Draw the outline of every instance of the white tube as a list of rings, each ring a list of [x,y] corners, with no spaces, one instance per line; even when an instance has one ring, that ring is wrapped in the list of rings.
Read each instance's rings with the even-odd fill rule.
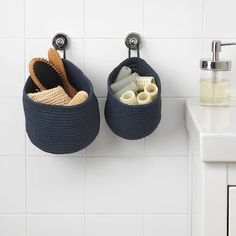
[[[136,96],[134,92],[130,90],[129,90],[125,92],[121,95],[120,100],[122,103],[129,105],[137,105],[137,101]]]
[[[138,90],[141,91],[141,90],[143,91],[145,86],[152,83],[155,83],[155,81],[154,77],[146,76],[140,76],[136,77],[136,83],[138,87]]]
[[[149,94],[145,92],[142,92],[138,94],[137,99],[138,104],[141,105],[147,104],[152,102],[151,98]]]
[[[116,78],[115,82],[117,82],[123,79],[124,78],[128,77],[132,72],[132,70],[127,66],[123,66],[120,70]]]
[[[125,78],[124,78],[121,80],[112,84],[111,83],[111,88],[113,93],[117,93],[117,92],[125,87],[130,84],[134,82],[136,82],[136,77],[139,75],[136,73],[132,73],[132,74]]]
[[[68,106],[78,105],[86,101],[88,97],[88,93],[85,91],[82,90],[78,92],[77,93],[71,100],[68,104]]]
[[[129,90],[132,90],[135,94],[138,90],[138,88],[135,82],[131,83],[126,86],[120,90],[114,95],[119,98],[120,98],[123,93]]]
[[[144,91],[148,93],[150,96],[152,101],[156,99],[158,94],[158,88],[156,84],[150,83],[152,84],[149,84],[144,87]]]

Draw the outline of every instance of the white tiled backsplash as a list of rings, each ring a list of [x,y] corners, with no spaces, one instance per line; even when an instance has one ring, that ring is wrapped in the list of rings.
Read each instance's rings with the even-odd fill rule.
[[[235,0],[108,0],[40,0],[2,0],[0,10],[0,42],[1,48],[0,69],[1,73],[0,102],[1,113],[0,118],[0,236],[7,236],[112,236],[190,236],[190,217],[189,184],[188,141],[184,121],[184,104],[185,98],[198,96],[199,73],[199,61],[202,56],[210,56],[210,42],[214,39],[225,41],[236,41],[236,27]],[[98,137],[87,149],[75,154],[58,156],[45,153],[39,150],[31,144],[26,135],[21,97],[24,82],[28,75],[28,63],[31,58],[37,56],[46,57],[47,50],[51,45],[51,37],[58,32],[64,32],[71,37],[67,57],[81,68],[92,81],[100,103],[101,119],[101,129]],[[163,111],[161,124],[157,130],[147,138],[136,141],[127,141],[114,135],[105,123],[103,113],[106,94],[106,81],[111,70],[127,56],[127,49],[124,44],[124,35],[135,30],[142,35],[143,45],[140,53],[160,75],[163,89]],[[233,60],[232,79],[232,94],[236,97],[236,48],[231,47],[223,49],[222,56]]]

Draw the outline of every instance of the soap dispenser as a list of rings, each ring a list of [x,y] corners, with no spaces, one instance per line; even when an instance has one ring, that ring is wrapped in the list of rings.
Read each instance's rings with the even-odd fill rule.
[[[231,61],[227,60],[219,60],[219,54],[221,51],[221,46],[236,45],[236,43],[221,43],[221,41],[212,41],[212,59],[202,59],[200,62],[201,71],[200,88],[200,104],[207,106],[228,106],[230,99],[230,79]]]

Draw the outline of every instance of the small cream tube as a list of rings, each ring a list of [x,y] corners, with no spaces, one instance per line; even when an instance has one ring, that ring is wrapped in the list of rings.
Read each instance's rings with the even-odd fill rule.
[[[155,83],[155,81],[154,77],[146,76],[140,76],[136,77],[136,83],[138,87],[139,92],[140,90],[144,90],[144,87],[148,85],[148,84]]]
[[[152,102],[150,95],[146,92],[142,92],[138,94],[137,99],[138,104],[141,105],[148,104]]]
[[[115,82],[117,82],[123,79],[124,78],[128,77],[132,72],[132,70],[127,66],[123,66],[120,70],[116,78]]]
[[[125,92],[121,95],[120,100],[122,103],[129,105],[137,105],[137,101],[136,96],[134,92],[130,90],[129,90]]]
[[[114,95],[119,98],[120,98],[123,93],[129,90],[133,91],[135,94],[138,90],[138,88],[135,82],[131,83],[126,86],[120,90]]]
[[[78,105],[86,101],[88,97],[88,93],[85,91],[82,90],[78,92],[77,93],[71,100],[68,104],[68,106]]]
[[[156,84],[150,83],[152,84],[149,84],[144,87],[144,91],[148,93],[150,96],[152,101],[156,99],[158,94],[158,88]]]
[[[121,80],[112,84],[111,83],[111,88],[113,93],[116,93],[121,90],[128,85],[134,82],[136,82],[136,77],[139,75],[136,73],[132,73],[132,74],[125,78],[124,78]]]

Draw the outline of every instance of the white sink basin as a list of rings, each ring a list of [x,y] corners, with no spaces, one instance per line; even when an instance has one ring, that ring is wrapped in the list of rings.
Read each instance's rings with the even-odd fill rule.
[[[236,102],[231,102],[234,104],[229,107],[212,107],[200,106],[198,101],[194,100],[190,100],[186,102],[186,124],[189,134],[190,138],[195,144],[199,150],[200,157],[203,161],[210,162],[236,162]]]

